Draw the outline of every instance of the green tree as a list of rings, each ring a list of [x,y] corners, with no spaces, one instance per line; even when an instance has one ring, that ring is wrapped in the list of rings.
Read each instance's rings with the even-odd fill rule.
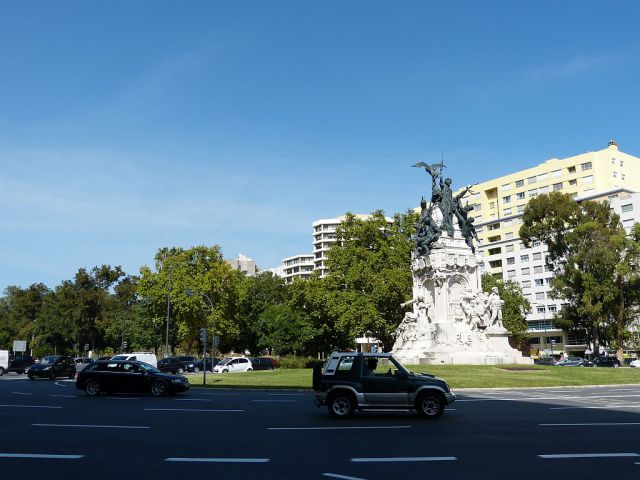
[[[257,343],[258,348],[267,349],[273,354],[281,355],[294,354],[309,354],[309,342],[314,338],[314,329],[308,318],[301,312],[293,310],[288,304],[269,305],[262,313],[258,321],[258,339]]]
[[[261,326],[260,319],[263,313],[270,307],[286,304],[289,296],[284,280],[270,272],[262,272],[256,275],[244,277],[239,283],[239,301],[237,322],[239,333],[236,342],[235,348],[240,351],[248,350],[254,353],[259,350],[259,340],[262,332],[260,330]]]
[[[202,325],[211,328],[213,319],[210,304],[200,295],[186,296],[187,288],[200,294],[205,294],[212,300],[216,325],[216,335],[221,337],[220,350],[232,348],[241,333],[236,322],[238,305],[239,287],[243,274],[234,270],[223,258],[220,247],[195,246],[189,249],[174,248],[170,249],[162,248],[157,252],[155,270],[145,265],[140,270],[140,277],[137,292],[145,306],[144,311],[149,322],[155,319],[164,331],[168,299],[170,292],[171,304],[169,330],[169,342],[172,350],[179,349],[189,352],[197,352],[200,348],[198,333]]]
[[[623,344],[629,334],[629,326],[634,320],[637,303],[639,234],[637,225],[631,238],[627,236],[616,214],[611,211],[608,204],[588,201],[580,203],[576,202],[568,195],[555,192],[548,195],[542,195],[530,201],[525,211],[520,235],[526,247],[534,240],[546,242],[549,252],[548,262],[553,266],[555,275],[552,281],[551,297],[565,299],[568,304],[557,316],[557,324],[566,330],[583,331],[597,353],[602,342],[614,344],[621,359]]]
[[[502,309],[503,325],[510,333],[510,342],[512,346],[522,351],[528,351],[529,347],[529,337],[527,331],[526,315],[531,309],[530,303],[522,293],[522,288],[520,284],[509,280],[504,281],[489,274],[483,274],[481,280],[482,286],[482,290],[486,292],[490,291],[493,287],[497,287],[501,299],[505,302]]]
[[[417,220],[417,213],[395,214],[393,223],[389,224],[381,211],[376,211],[366,221],[348,213],[337,231],[337,240],[328,253],[327,265],[330,271],[324,282],[325,289],[332,294],[328,296],[329,313],[335,320],[336,329],[352,339],[362,335],[378,337],[388,351],[393,344],[396,327],[405,315],[401,305],[411,296],[412,280],[410,268],[411,252],[413,245],[412,238]]]
[[[43,284],[39,283],[35,283],[24,289],[16,286],[8,286],[5,292],[4,302],[4,315],[7,323],[4,331],[5,338],[3,345],[7,348],[11,348],[13,340],[27,340],[32,348],[36,338],[37,332],[36,320],[47,297],[51,293],[50,289]]]

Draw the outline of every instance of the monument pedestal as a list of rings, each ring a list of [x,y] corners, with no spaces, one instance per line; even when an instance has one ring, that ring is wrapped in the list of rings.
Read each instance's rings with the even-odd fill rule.
[[[501,324],[501,306],[503,302],[494,290],[490,295],[481,291],[480,260],[470,248],[456,229],[453,237],[442,237],[433,246],[429,255],[417,256],[412,260],[413,290],[413,312],[407,312],[396,332],[396,340],[392,350],[395,357],[407,364],[466,364],[477,365],[532,364],[532,358],[522,356],[520,352],[509,345],[508,332]]]

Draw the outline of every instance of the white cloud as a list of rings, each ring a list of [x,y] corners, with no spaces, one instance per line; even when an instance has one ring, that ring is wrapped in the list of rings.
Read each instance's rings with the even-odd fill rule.
[[[556,80],[574,77],[602,69],[617,63],[621,58],[617,55],[598,55],[592,56],[576,55],[564,62],[552,65],[546,65],[531,69],[525,73],[525,77],[532,81],[541,82],[552,80]]]

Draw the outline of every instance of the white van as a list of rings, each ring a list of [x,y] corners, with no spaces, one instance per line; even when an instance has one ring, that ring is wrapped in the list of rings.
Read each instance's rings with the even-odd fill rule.
[[[113,356],[110,360],[135,360],[147,363],[157,368],[157,358],[155,354],[151,352],[134,352],[127,354],[121,354]]]

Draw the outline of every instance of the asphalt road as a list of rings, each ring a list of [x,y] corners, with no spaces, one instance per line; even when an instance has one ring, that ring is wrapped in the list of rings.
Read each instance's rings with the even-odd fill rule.
[[[371,480],[444,478],[451,479],[489,479],[594,478],[640,479],[640,385],[599,388],[571,388],[464,391],[438,421],[421,420],[409,412],[358,413],[351,420],[331,420],[324,409],[315,408],[310,392],[218,390],[196,388],[175,397],[123,396],[91,398],[76,389],[73,381],[29,381],[15,375],[0,377],[0,476],[1,480],[23,479],[210,479],[322,479]]]

